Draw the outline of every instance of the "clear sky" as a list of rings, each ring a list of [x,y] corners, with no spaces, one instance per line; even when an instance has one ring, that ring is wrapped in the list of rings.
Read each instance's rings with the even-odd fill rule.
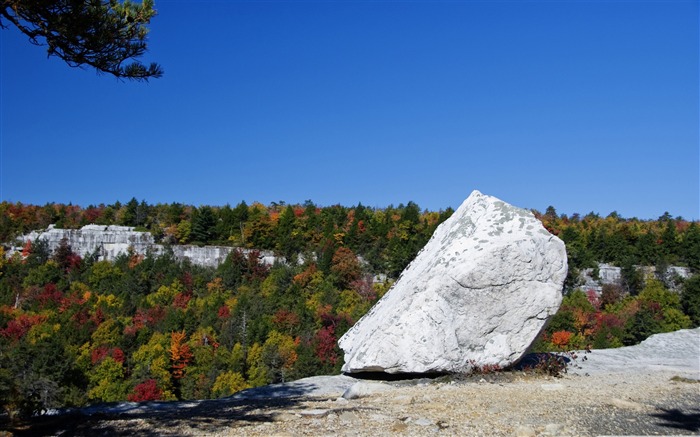
[[[413,201],[426,210],[457,208],[474,188],[518,206],[544,211],[550,204],[563,214],[595,212],[604,216],[615,210],[622,216],[654,219],[665,213],[700,220],[699,71],[699,1],[193,1],[155,0],[158,14],[152,22],[146,63],[156,61],[164,67],[165,77],[145,83],[121,82],[90,70],[72,69],[13,29],[0,30],[0,200],[37,204],[57,202],[83,205],[129,201],[132,197],[152,203],[179,202],[196,205],[225,205],[246,201],[356,205],[383,207]]]

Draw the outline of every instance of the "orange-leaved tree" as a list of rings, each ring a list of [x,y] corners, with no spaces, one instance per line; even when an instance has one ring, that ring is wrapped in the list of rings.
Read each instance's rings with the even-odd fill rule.
[[[186,335],[184,330],[180,332],[171,332],[171,344],[169,352],[170,353],[172,373],[173,378],[177,380],[183,378],[185,369],[192,359],[192,353],[189,345],[184,342]]]

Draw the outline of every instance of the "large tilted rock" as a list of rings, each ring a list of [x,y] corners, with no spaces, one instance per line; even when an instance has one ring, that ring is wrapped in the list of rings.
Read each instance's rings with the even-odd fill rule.
[[[449,219],[439,226],[430,240],[383,298],[340,339],[339,344],[345,353],[344,373],[381,371],[392,373],[464,372],[489,365],[508,366],[520,359],[561,303],[563,282],[568,271],[564,243],[548,232],[530,212],[474,191]]]

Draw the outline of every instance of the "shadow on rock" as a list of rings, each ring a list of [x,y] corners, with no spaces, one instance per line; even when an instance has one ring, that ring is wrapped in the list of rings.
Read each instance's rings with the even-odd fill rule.
[[[576,366],[576,361],[570,357],[562,354],[554,353],[531,353],[524,356],[521,360],[511,367],[512,370],[521,371],[539,371],[552,376],[560,376],[565,373],[569,367]]]
[[[434,379],[450,374],[444,373],[397,373],[375,372],[358,372],[356,373],[344,373],[344,375],[360,380],[385,381],[391,381],[389,382],[398,381],[414,380],[429,379]]]
[[[662,413],[651,414],[651,416],[663,421],[656,424],[660,426],[684,430],[694,432],[700,431],[700,410],[695,409],[696,413],[687,413],[679,409],[661,409]]]
[[[299,384],[289,385],[278,384],[247,390],[227,398],[214,400],[103,404],[65,412],[56,415],[35,417],[23,423],[0,425],[0,430],[10,431],[15,436],[51,436],[55,435],[70,436],[147,436],[182,435],[181,429],[187,429],[188,433],[201,434],[213,433],[225,427],[234,428],[241,428],[262,422],[271,422],[275,420],[276,410],[293,410],[298,407],[301,399],[308,400],[305,396],[316,388],[314,384]]]

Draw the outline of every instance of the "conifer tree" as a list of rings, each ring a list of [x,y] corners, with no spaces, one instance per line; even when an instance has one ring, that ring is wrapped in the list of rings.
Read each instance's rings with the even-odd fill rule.
[[[192,226],[191,237],[193,241],[202,244],[207,244],[213,236],[216,219],[212,208],[208,206],[202,206],[201,208],[193,210],[192,221]]]
[[[121,2],[117,0],[60,0],[46,1],[24,0],[0,0],[0,27],[7,27],[6,22],[14,24],[19,30],[29,37],[30,43],[48,47],[48,55],[60,57],[71,67],[91,66],[99,72],[111,74],[116,77],[137,80],[162,77],[163,69],[155,63],[146,66],[138,61],[130,61],[143,55],[147,49],[146,38],[148,31],[147,26],[156,12],[153,6],[153,0],[144,0],[140,5],[127,0]]]

